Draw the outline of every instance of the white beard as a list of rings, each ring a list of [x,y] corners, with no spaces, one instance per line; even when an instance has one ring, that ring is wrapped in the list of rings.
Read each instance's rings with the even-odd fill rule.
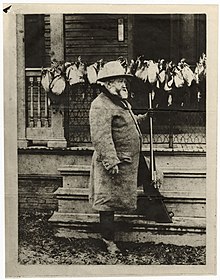
[[[106,87],[109,91],[111,94],[116,95],[117,95],[123,99],[127,99],[129,94],[127,88],[124,88],[120,90],[118,90],[113,86],[115,85],[111,85],[111,87],[110,87],[107,85]]]
[[[126,89],[124,89],[120,91],[119,94],[122,99],[127,99],[128,97],[128,90]]]

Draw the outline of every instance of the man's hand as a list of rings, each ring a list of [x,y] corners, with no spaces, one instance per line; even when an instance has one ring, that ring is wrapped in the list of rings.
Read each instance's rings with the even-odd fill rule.
[[[155,178],[156,176],[154,183],[155,187],[158,189],[163,185],[164,177],[164,175],[162,171],[161,170],[157,170],[155,173]]]
[[[119,169],[118,165],[117,165],[113,166],[113,167],[109,169],[109,174],[114,175],[119,173]]]
[[[148,109],[147,115],[150,117],[153,117],[154,113],[153,114],[153,109]]]

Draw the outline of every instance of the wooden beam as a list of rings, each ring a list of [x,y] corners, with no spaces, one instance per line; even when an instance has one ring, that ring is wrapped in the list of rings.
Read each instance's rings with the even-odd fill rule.
[[[20,14],[17,14],[16,19],[16,23],[17,51],[17,108],[18,106],[17,115],[17,125],[18,133],[17,131],[18,139],[18,146],[19,148],[23,148],[27,147],[26,132],[26,104],[25,99],[26,101],[25,94],[25,53],[24,38],[25,34],[24,33],[24,15]]]
[[[133,52],[134,34],[133,30],[134,26],[134,15],[130,15],[129,13],[128,18],[128,60],[130,61],[133,57],[134,53]]]
[[[63,14],[51,14],[50,16],[51,38],[51,61],[55,60],[59,62],[60,61],[64,61],[64,42],[63,21]],[[48,147],[65,147],[67,146],[67,142],[64,136],[64,129],[63,125],[64,121],[64,107],[61,103],[59,110],[53,110],[51,118],[52,136],[48,141]]]
[[[64,60],[64,41],[63,22],[63,14],[51,14],[50,17],[51,36],[51,60],[56,59],[57,61],[61,61]]]
[[[174,62],[179,62],[180,56],[179,43],[180,45],[180,15],[176,14],[171,14],[170,17],[170,60]]]

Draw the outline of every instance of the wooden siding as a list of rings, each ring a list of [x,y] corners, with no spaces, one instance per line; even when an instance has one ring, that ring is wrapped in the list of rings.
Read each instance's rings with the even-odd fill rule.
[[[127,58],[128,54],[128,16],[126,15],[97,14],[96,15],[92,14],[92,15],[73,14],[71,15],[64,15],[64,25],[65,47],[65,61],[76,61],[78,56],[81,56],[83,61],[88,63],[92,63],[102,58],[106,61],[116,59],[120,56],[123,56]],[[118,19],[124,18],[124,41],[118,42]]]
[[[44,60],[45,64],[44,66],[46,67],[50,67],[51,63],[51,46],[50,29],[50,16],[51,15],[47,14],[45,15],[44,16],[44,34],[45,50],[45,55]]]

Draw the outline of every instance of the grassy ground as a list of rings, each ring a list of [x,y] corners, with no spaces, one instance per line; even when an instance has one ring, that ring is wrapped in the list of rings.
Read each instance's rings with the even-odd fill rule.
[[[27,214],[19,215],[19,264],[79,264],[88,265],[108,264],[146,265],[156,265],[160,264],[167,265],[204,265],[205,263],[206,251],[204,246],[196,247],[184,246],[168,245],[161,243],[160,244],[148,243],[118,242],[117,246],[121,249],[121,253],[113,256],[108,253],[104,244],[101,240],[91,239],[60,238],[54,236],[55,229],[48,222],[49,215],[43,214],[33,215]]]

